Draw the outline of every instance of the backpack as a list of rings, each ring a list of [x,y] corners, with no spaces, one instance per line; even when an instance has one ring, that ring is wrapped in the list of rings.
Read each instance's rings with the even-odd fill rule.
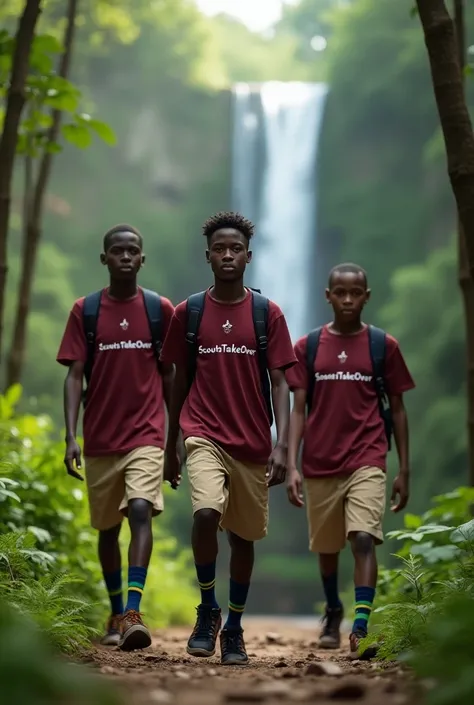
[[[380,414],[383,421],[388,444],[388,449],[391,450],[391,439],[393,428],[393,423],[391,411],[387,396],[384,375],[386,344],[386,335],[384,331],[379,328],[369,325],[368,327],[370,356],[372,365],[374,384],[377,395]],[[313,399],[315,383],[314,365],[321,335],[323,327],[319,327],[308,334],[306,349],[306,363],[309,383],[308,386],[306,400],[307,412],[309,416]]]
[[[257,344],[258,363],[260,372],[262,393],[264,397],[270,425],[273,425],[273,415],[271,397],[271,386],[269,376],[267,358],[267,349],[268,341],[267,336],[269,305],[269,300],[261,294],[260,290],[251,289],[252,297],[252,315]],[[188,378],[188,389],[190,389],[196,373],[198,349],[198,334],[205,304],[206,290],[192,295],[187,300],[187,325],[186,340],[189,346],[187,378]]]
[[[95,351],[97,325],[102,294],[102,289],[85,297],[83,309],[83,325],[87,343],[87,360],[84,367],[84,375],[86,382],[88,386],[91,376]],[[153,351],[158,365],[162,346],[161,333],[161,297],[155,292],[144,288],[141,289],[151,334]],[[87,385],[86,388],[83,393],[83,402],[85,407],[87,389]]]

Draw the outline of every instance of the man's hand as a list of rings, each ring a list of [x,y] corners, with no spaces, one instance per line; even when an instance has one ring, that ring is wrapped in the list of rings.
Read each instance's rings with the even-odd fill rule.
[[[66,451],[64,461],[67,471],[70,476],[82,481],[85,479],[83,477],[77,470],[82,468],[81,461],[81,450],[75,438],[66,439]]]
[[[181,458],[178,449],[174,447],[175,448],[166,448],[165,452],[163,476],[164,480],[170,483],[172,489],[177,490],[181,480]]]
[[[296,468],[294,468],[288,471],[287,486],[287,492],[290,503],[299,508],[304,506],[303,488],[302,479],[300,474]]]
[[[393,483],[391,499],[391,511],[398,513],[406,507],[409,497],[409,473],[405,471],[398,474]],[[398,503],[396,500],[398,494]]]
[[[286,473],[286,450],[281,445],[276,444],[270,456],[267,466],[267,471],[266,475],[267,481],[267,486],[270,487],[281,484],[285,481]]]

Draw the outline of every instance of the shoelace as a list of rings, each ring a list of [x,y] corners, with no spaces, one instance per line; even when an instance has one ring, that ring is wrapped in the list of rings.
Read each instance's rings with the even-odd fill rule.
[[[211,611],[206,609],[203,609],[198,607],[197,610],[198,617],[193,636],[195,638],[205,638],[213,636],[215,619]]]
[[[133,610],[131,610],[126,613],[126,618],[124,614],[125,619],[130,622],[133,624],[141,624],[142,622],[141,613],[138,612]]]
[[[223,639],[222,650],[226,653],[233,653],[243,651],[244,647],[243,637],[240,632],[233,633],[227,632],[225,635],[225,639]]]

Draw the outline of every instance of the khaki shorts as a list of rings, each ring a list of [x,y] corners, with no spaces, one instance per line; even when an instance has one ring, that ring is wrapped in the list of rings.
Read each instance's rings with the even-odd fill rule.
[[[105,456],[85,457],[85,470],[92,527],[101,531],[109,529],[119,524],[127,514],[128,502],[133,499],[144,499],[153,504],[153,515],[157,514],[163,510],[163,497],[161,492],[163,472],[164,451],[160,448],[152,446],[143,446],[124,454]]]
[[[307,513],[309,529],[310,550],[316,553],[330,554],[338,552],[344,548],[348,535],[352,532],[365,532],[373,536],[378,544],[383,543],[383,535],[382,526],[386,502],[386,474],[378,467],[363,467],[349,475],[305,480]]]
[[[191,490],[193,514],[202,509],[213,509],[221,514],[220,528],[231,532],[248,541],[258,541],[267,535],[268,514],[268,488],[266,482],[266,467],[261,465],[245,464],[233,459],[219,447],[206,439],[195,437],[188,437],[185,442],[187,457],[186,463]]]

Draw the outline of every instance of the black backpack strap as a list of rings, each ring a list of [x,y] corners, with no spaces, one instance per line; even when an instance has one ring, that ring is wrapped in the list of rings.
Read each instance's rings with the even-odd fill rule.
[[[83,311],[83,325],[87,346],[87,359],[84,368],[84,375],[86,382],[86,390],[90,380],[92,370],[95,351],[96,333],[102,293],[102,290],[86,295],[84,300]],[[82,394],[85,402],[86,391]]]
[[[258,361],[260,373],[262,391],[267,408],[268,416],[271,426],[273,423],[273,415],[271,397],[271,386],[268,369],[267,351],[268,347],[268,339],[267,335],[268,327],[269,305],[269,300],[256,290],[252,288],[252,311],[255,334],[256,336]]]
[[[188,347],[188,388],[190,388],[195,377],[198,351],[198,334],[205,304],[206,290],[192,295],[187,299],[186,314],[187,325],[186,330],[186,340]]]
[[[386,333],[381,329],[369,324],[368,328],[369,338],[369,347],[374,379],[374,383],[377,395],[380,413],[384,423],[389,449],[391,448],[391,438],[393,426],[391,412],[385,382]]]
[[[161,297],[154,291],[143,288],[142,291],[145,308],[149,324],[151,334],[153,350],[158,364],[159,364],[161,350],[163,341],[162,340],[162,315]]]
[[[307,394],[306,398],[307,414],[310,414],[313,399],[315,383],[314,363],[315,363],[317,352],[323,327],[321,326],[310,332],[307,337],[306,348],[306,365],[308,381]]]

